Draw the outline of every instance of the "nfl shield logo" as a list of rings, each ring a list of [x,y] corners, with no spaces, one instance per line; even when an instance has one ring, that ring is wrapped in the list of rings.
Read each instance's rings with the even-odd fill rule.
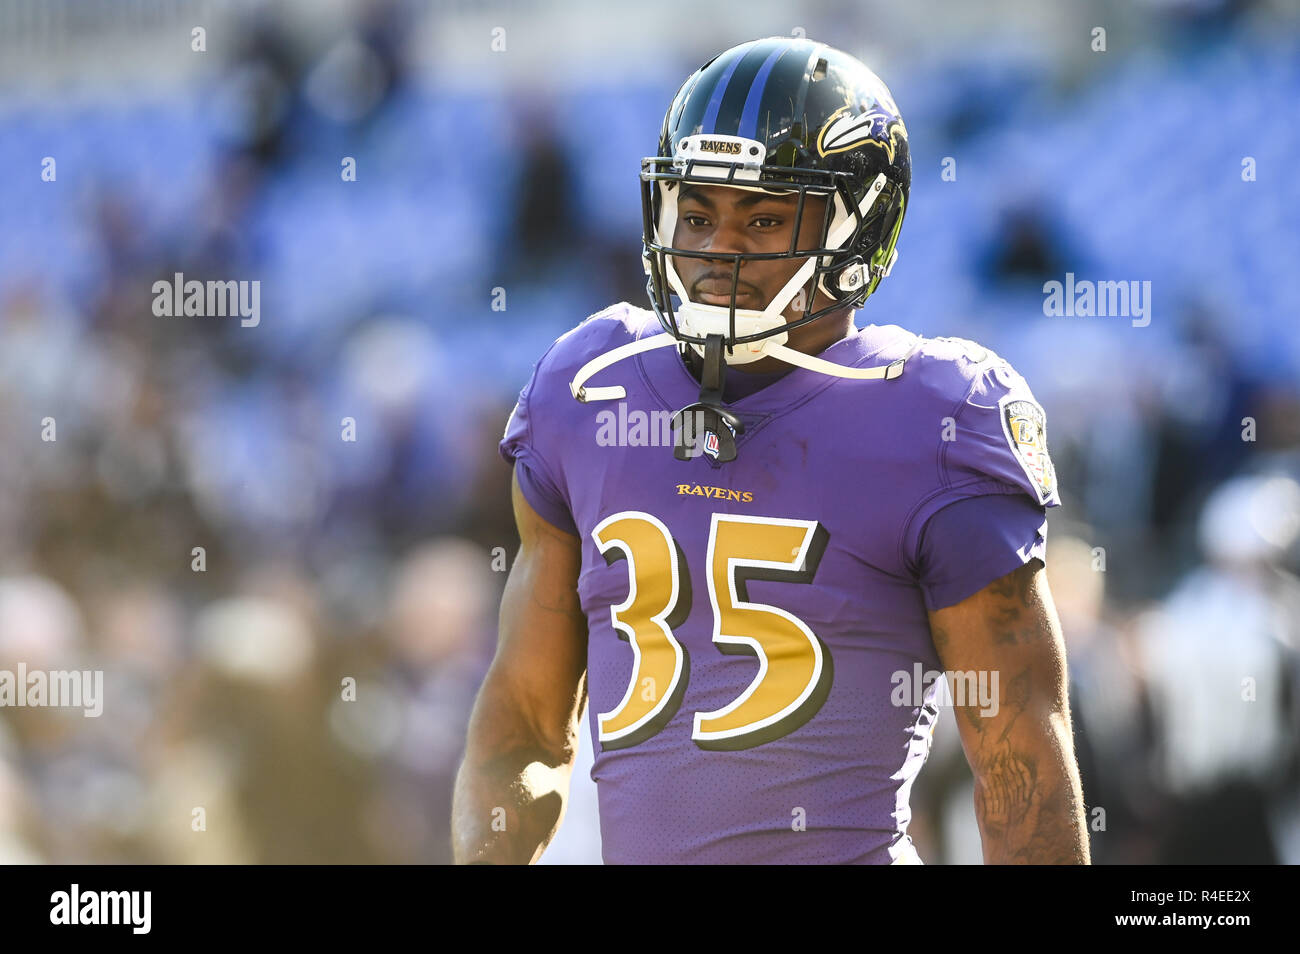
[[[706,430],[704,437],[704,449],[707,454],[717,460],[719,453],[719,440],[717,434],[711,430]]]

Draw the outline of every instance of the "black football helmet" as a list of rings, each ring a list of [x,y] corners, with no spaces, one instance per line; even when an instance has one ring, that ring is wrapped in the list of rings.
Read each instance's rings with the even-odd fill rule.
[[[708,333],[722,333],[730,364],[761,358],[761,349],[735,347],[775,336],[841,308],[860,306],[892,268],[910,186],[910,158],[906,128],[886,85],[859,60],[835,48],[805,38],[771,37],[742,44],[717,55],[686,80],[665,115],[657,154],[642,161],[643,246],[649,297],[662,327],[679,340],[703,347]],[[704,253],[673,247],[677,196],[684,185],[697,183],[798,193],[797,215],[790,249],[780,253],[742,254]],[[735,309],[736,284],[744,260],[806,257],[805,265],[761,313]],[[691,302],[672,264],[675,255],[730,262],[733,276],[730,308]],[[794,249],[809,193],[829,197],[817,249]],[[834,303],[787,323],[781,313],[802,288],[810,305],[815,286]]]

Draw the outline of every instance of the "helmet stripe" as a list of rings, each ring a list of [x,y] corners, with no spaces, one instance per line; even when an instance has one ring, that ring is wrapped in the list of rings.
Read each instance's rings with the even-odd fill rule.
[[[783,42],[780,38],[758,40],[744,56],[723,97],[717,122],[713,130],[719,134],[738,135],[741,119],[742,109],[748,97],[760,69],[774,47],[784,46]]]
[[[767,57],[761,66],[751,86],[742,111],[737,135],[746,138],[755,138],[759,109],[769,76],[775,64],[790,47],[779,44]]]
[[[738,51],[713,89],[700,128],[700,133],[717,133],[716,124],[721,104],[727,88],[732,77],[744,57],[744,52]],[[740,49],[746,52],[757,41],[752,41]]]

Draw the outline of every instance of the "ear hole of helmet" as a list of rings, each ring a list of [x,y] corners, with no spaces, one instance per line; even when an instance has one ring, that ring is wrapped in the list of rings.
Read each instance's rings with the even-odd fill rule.
[[[842,299],[846,302],[866,299],[862,293],[872,285],[869,274],[854,267],[866,267],[877,255],[892,234],[902,213],[901,193],[893,182],[887,183],[882,194],[839,255],[822,260],[820,264],[826,269],[817,283],[823,292],[833,299]]]

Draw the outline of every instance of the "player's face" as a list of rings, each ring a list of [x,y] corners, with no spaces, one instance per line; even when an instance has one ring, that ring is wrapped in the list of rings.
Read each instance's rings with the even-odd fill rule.
[[[789,251],[797,210],[797,195],[780,195],[722,186],[687,185],[678,200],[678,217],[672,245],[694,251],[715,251],[721,253],[760,253]],[[743,262],[737,286],[736,308],[763,310],[807,259],[794,258]],[[674,265],[693,301],[729,306],[733,266],[728,260],[674,257]],[[797,250],[818,248],[827,199],[810,194],[806,197],[799,232]],[[831,304],[820,292],[812,303],[800,294],[782,312],[788,321],[802,317],[806,311]]]

